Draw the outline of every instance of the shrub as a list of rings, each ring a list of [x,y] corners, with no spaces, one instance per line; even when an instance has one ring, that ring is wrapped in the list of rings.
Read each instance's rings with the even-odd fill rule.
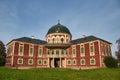
[[[0,66],[4,66],[6,61],[5,58],[0,57]]]
[[[114,58],[110,56],[108,56],[104,58],[104,62],[107,67],[110,68],[116,68],[117,66],[118,61]]]

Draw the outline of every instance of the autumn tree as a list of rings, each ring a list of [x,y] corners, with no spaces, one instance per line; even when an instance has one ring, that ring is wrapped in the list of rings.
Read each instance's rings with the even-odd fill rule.
[[[0,43],[0,66],[4,66],[6,61],[6,51],[5,46],[1,40]]]

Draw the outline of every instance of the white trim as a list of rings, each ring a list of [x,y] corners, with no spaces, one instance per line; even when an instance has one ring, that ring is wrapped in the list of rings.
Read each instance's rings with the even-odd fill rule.
[[[90,56],[95,56],[95,49],[94,42],[90,42],[89,44],[89,48]],[[93,52],[91,52],[91,46],[93,46]]]
[[[42,64],[42,59],[38,59],[38,66],[39,65],[43,65]],[[41,64],[39,62],[40,60],[41,62]]]
[[[102,59],[101,55],[103,54],[101,54],[102,50],[101,52],[101,46],[100,41],[98,41],[99,51],[99,56],[100,64],[100,68],[102,65]]]
[[[69,49],[67,49],[65,50],[65,55],[67,55],[68,56],[69,55]],[[67,54],[66,54],[67,53]]]
[[[82,45],[80,45],[80,56],[83,57],[85,56],[85,48],[84,44]],[[81,48],[83,48],[83,52],[82,54]]]
[[[85,65],[85,59],[81,59],[80,62],[81,65]],[[82,61],[84,61],[84,64],[82,64]]]
[[[76,46],[72,46],[72,57],[76,57]],[[73,51],[73,50],[75,50],[75,55]]]
[[[23,56],[24,50],[24,44],[23,43],[19,43],[18,55],[21,56]],[[22,49],[23,49],[21,53],[20,52],[20,47],[22,47]]]
[[[43,62],[43,66],[44,65],[47,65],[47,59],[44,59]],[[45,60],[46,62],[46,64],[44,62]]]
[[[28,59],[28,63],[29,65],[33,65],[33,59]],[[32,63],[29,63],[29,61],[32,61]]]
[[[23,63],[23,59],[24,58],[18,58],[17,63],[17,64],[24,64]],[[22,60],[22,62],[20,63],[19,62],[19,60]]]
[[[71,60],[69,59],[68,58],[67,63],[67,65],[71,65]],[[70,62],[70,64],[68,64],[69,60]]]
[[[38,49],[38,57],[42,57],[43,49],[44,48],[40,47]],[[40,53],[40,48],[41,50],[41,56]]]
[[[72,62],[73,65],[75,65],[77,64],[77,62],[75,58]],[[75,60],[75,64],[74,63]]]
[[[34,52],[34,45],[29,45],[29,56],[33,56]],[[32,48],[33,49],[32,53],[30,53],[30,49]]]
[[[13,50],[12,58],[11,65],[13,65],[14,57],[14,53],[15,49],[14,51],[15,45],[15,41],[13,41],[13,48],[12,52]]]
[[[96,62],[95,58],[90,58],[90,64],[91,65],[95,65],[96,63]],[[94,61],[94,63],[91,62],[93,59]]]

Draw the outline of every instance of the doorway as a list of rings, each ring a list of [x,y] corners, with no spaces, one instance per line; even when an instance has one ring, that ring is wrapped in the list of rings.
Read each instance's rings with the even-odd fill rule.
[[[60,58],[55,58],[54,61],[54,67],[60,67]]]

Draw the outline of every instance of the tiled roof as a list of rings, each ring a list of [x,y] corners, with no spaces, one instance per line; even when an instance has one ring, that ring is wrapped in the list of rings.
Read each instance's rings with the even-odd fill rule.
[[[28,37],[22,37],[20,38],[11,40],[14,41],[20,41],[29,43],[38,44],[45,44],[47,42],[42,40],[37,39],[33,39]],[[8,45],[10,43],[9,41]]]
[[[98,38],[94,36],[85,36],[87,37],[76,39],[71,41],[70,43],[74,44],[87,42],[97,40],[101,40],[110,44],[111,44],[111,43],[100,38]]]

